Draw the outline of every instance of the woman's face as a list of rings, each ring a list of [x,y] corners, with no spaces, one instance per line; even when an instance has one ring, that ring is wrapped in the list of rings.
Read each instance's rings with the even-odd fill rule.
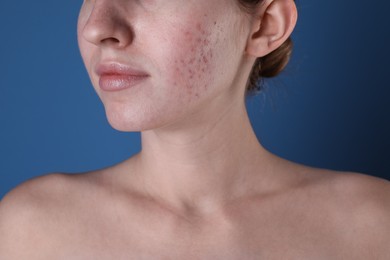
[[[237,6],[236,0],[85,0],[80,11],[78,26],[78,39],[82,56],[93,85],[104,105],[109,122],[116,129],[126,131],[139,131],[157,128],[173,124],[182,120],[187,120],[196,114],[207,115],[214,112],[210,107],[218,107],[217,101],[221,103],[221,108],[236,92],[235,88],[244,88],[236,83],[243,57],[246,37],[244,26],[248,19]]]

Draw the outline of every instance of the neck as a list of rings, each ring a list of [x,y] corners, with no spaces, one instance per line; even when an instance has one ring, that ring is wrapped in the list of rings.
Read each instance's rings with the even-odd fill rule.
[[[189,211],[204,212],[211,211],[237,199],[245,196],[255,189],[259,188],[259,182],[268,173],[270,155],[259,143],[251,126],[246,110],[244,101],[239,105],[232,105],[217,116],[203,120],[191,118],[185,128],[158,129],[142,132],[142,150],[137,157],[138,172],[140,172],[148,193],[181,211]]]

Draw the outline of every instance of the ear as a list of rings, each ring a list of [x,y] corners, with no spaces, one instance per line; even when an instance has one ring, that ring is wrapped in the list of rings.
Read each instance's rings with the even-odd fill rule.
[[[297,18],[297,11],[296,6],[293,0],[265,0],[263,4],[261,4],[252,19],[251,30],[246,47],[246,51],[250,56],[259,57],[263,57],[279,47],[286,41],[291,34],[296,24]]]

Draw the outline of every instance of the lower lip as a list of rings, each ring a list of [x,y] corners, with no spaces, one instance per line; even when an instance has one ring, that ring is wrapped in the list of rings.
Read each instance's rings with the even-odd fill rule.
[[[141,83],[146,80],[149,76],[137,75],[101,75],[99,79],[99,85],[102,90],[107,91],[113,92],[114,91],[120,91],[126,89],[131,88]]]

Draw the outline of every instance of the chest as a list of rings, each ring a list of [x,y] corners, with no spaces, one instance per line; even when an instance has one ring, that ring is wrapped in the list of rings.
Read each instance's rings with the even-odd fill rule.
[[[180,243],[176,244],[168,244],[163,241],[159,244],[151,244],[137,242],[133,243],[127,241],[127,246],[122,245],[126,242],[122,241],[121,244],[115,245],[90,244],[86,243],[78,245],[68,246],[63,247],[62,250],[58,250],[47,259],[189,259],[187,260],[196,259],[209,260],[220,259],[268,259],[266,260],[276,259],[359,259],[343,252],[336,248],[328,248],[328,250],[322,247],[313,247],[308,244],[298,246],[288,245],[282,245],[277,243],[270,246],[266,244],[257,244],[253,241],[245,245],[240,244],[227,246],[225,245],[218,245],[212,244],[199,246],[195,244],[197,243],[184,245]]]
[[[338,226],[328,219],[322,219],[320,215],[311,215],[303,210],[247,210],[252,208],[246,205],[245,210],[235,210],[223,215],[228,217],[219,217],[211,218],[200,224],[192,220],[186,220],[174,215],[158,210],[132,210],[130,214],[124,211],[111,209],[96,210],[94,214],[87,213],[82,215],[75,214],[70,220],[64,218],[50,241],[56,241],[55,259],[224,259],[351,259],[348,254],[348,242],[339,236]],[[110,212],[103,215],[95,214],[97,212]]]
[[[285,230],[275,229],[272,225],[265,227],[252,225],[233,231],[210,230],[209,234],[201,236],[178,232],[172,235],[172,230],[164,234],[164,227],[156,228],[154,233],[150,231],[151,226],[145,227],[140,226],[131,230],[118,226],[108,229],[94,224],[89,227],[79,228],[79,232],[69,236],[59,244],[55,253],[56,259],[189,259],[298,259],[343,259],[344,255],[340,244],[334,243],[324,238],[322,233],[311,232],[307,233],[302,230]]]

